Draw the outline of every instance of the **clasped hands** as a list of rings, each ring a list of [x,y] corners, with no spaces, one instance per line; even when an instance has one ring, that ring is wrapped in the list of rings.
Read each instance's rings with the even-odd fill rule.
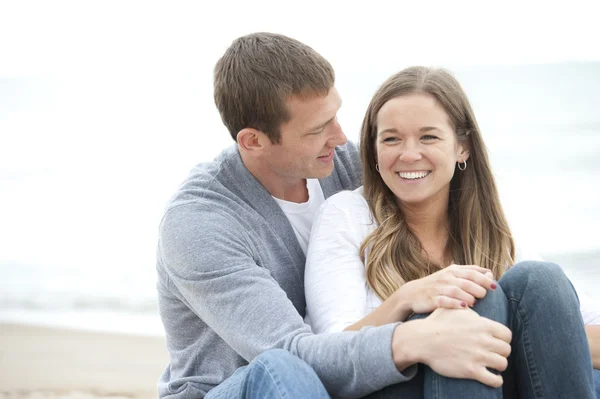
[[[419,363],[426,364],[439,374],[449,377],[473,379],[492,387],[500,387],[503,382],[502,375],[491,370],[502,372],[507,368],[511,345],[512,333],[510,329],[498,322],[480,316],[471,309],[478,299],[484,298],[488,291],[498,288],[489,269],[471,265],[464,266],[452,265],[429,276],[409,282],[400,287],[394,294],[407,312],[402,312],[408,317],[409,312],[420,313],[431,313],[427,318],[409,321],[398,326],[395,331],[392,346],[394,360],[400,371],[410,364]]]

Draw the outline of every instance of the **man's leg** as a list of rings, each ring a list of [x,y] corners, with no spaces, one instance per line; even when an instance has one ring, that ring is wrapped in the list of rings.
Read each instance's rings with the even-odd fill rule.
[[[331,399],[315,372],[308,364],[284,350],[277,349],[265,352],[256,358],[247,366],[240,368],[229,378],[208,393],[205,399],[245,399],[302,398]]]
[[[521,398],[555,397],[566,398],[594,398],[594,385],[590,352],[575,290],[559,266],[551,263],[527,261],[519,263],[508,270],[498,282],[508,298],[510,311],[509,326],[513,333],[512,350],[505,379],[505,388],[516,388]]]

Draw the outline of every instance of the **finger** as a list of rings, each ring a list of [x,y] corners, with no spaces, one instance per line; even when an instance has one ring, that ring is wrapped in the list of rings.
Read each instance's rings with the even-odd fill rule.
[[[474,377],[474,379],[486,385],[494,388],[498,388],[502,386],[503,382],[502,376],[498,374],[494,374],[485,367],[481,367],[476,370]]]
[[[487,358],[485,362],[486,367],[502,372],[506,369],[508,365],[508,361],[507,358],[500,355],[496,353],[490,352],[489,351]]]
[[[474,296],[455,285],[446,285],[441,287],[439,292],[441,296],[444,296],[458,300],[465,303],[470,306],[473,306],[475,302],[475,298]]]
[[[455,283],[459,288],[477,298],[482,298],[486,296],[487,290],[480,285],[469,280],[461,278],[457,278]]]
[[[492,334],[492,336],[505,342],[510,343],[512,339],[512,332],[509,328],[498,322],[485,318],[483,318],[486,323],[488,327],[488,331]]]
[[[454,272],[455,277],[464,279],[469,280],[479,285],[487,290],[495,289],[497,286],[495,281],[489,275],[483,274],[473,270],[467,269],[459,269]]]
[[[509,356],[512,350],[511,345],[507,342],[501,339],[493,337],[492,336],[485,344],[486,349],[492,352],[500,355],[506,358]]]
[[[453,298],[446,296],[440,295],[433,298],[434,305],[438,308],[453,309],[463,309],[467,307],[467,303],[463,301]]]
[[[464,269],[468,269],[479,272],[480,273],[485,274],[490,271],[489,269],[485,268],[475,265],[455,265],[459,268]]]
[[[463,265],[465,266],[460,266],[467,269],[473,270],[480,273],[485,275],[491,279],[494,280],[494,276],[491,270],[475,265]]]

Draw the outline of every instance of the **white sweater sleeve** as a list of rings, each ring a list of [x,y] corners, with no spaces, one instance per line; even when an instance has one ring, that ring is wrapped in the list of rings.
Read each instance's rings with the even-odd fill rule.
[[[305,273],[305,290],[307,310],[307,320],[311,325],[314,333],[335,332],[340,331],[364,317],[371,311],[368,305],[368,291],[366,283],[364,266],[359,253],[360,245],[369,232],[373,230],[369,209],[359,189],[353,192],[347,191],[339,193],[331,197],[322,205],[312,228],[308,249]]]

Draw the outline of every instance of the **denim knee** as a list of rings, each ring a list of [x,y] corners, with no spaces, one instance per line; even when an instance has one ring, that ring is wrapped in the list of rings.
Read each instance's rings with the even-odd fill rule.
[[[302,360],[283,349],[271,349],[263,353],[254,359],[248,366],[250,368],[255,368],[258,366],[263,367],[269,370],[278,370],[285,373],[289,369],[294,369],[298,367],[303,368],[305,364]]]
[[[535,281],[541,283],[545,281],[548,282],[559,282],[568,280],[562,268],[558,265],[554,263],[541,261],[533,261],[531,260],[519,262],[507,270],[505,276],[521,280],[531,278],[535,278]]]
[[[248,391],[256,390],[256,386],[261,386],[270,385],[272,390],[277,392],[280,397],[300,397],[329,398],[327,392],[315,371],[305,362],[287,351],[280,349],[272,349],[261,354],[250,363],[247,371],[248,375],[247,379]],[[271,395],[267,395],[263,397],[271,397]]]
[[[536,261],[522,261],[509,268],[501,278],[502,281],[513,280],[522,283],[531,281],[532,282],[539,286],[545,285],[570,284],[570,283],[563,270],[559,265],[550,262]]]
[[[475,311],[481,316],[501,323],[507,326],[509,313],[508,306],[508,300],[501,286],[499,284],[495,290],[488,290],[484,298],[478,299],[473,309]]]
[[[506,294],[509,300],[520,300],[526,292],[531,297],[537,297],[541,299],[548,300],[554,299],[560,302],[571,302],[572,298],[577,303],[577,295],[572,284],[560,266],[551,262],[533,261],[524,261],[516,264],[507,270],[499,282]]]

